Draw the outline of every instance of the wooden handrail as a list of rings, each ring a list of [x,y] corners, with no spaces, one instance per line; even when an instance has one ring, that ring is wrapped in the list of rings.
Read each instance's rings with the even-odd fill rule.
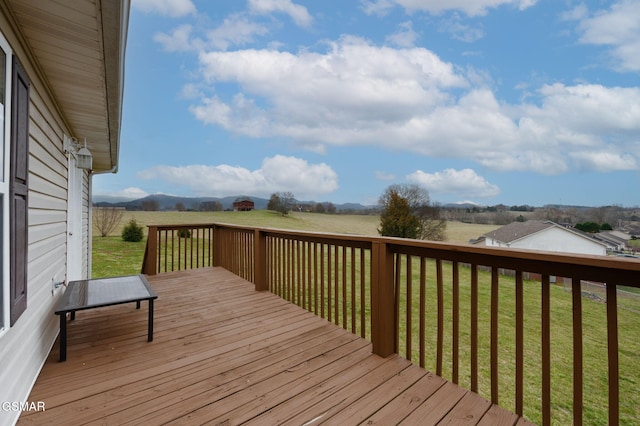
[[[552,369],[552,277],[566,277],[571,284],[573,351],[573,422],[581,425],[584,417],[584,359],[589,353],[583,350],[583,309],[581,283],[587,281],[606,283],[606,294],[609,424],[618,424],[620,420],[620,385],[617,286],[640,287],[640,262],[632,259],[505,249],[391,238],[306,232],[216,224],[150,226],[142,272],[148,274],[206,266],[221,266],[255,284],[256,290],[272,292],[342,327],[371,340],[374,353],[385,357],[396,352],[426,368],[430,362],[436,373],[456,383],[465,382],[473,392],[485,393],[492,402],[507,404],[519,415],[536,412],[525,399],[526,388],[525,321],[527,315],[539,314],[540,379],[540,405],[536,419],[543,424],[550,424],[553,418]],[[513,396],[505,401],[501,377],[504,366],[502,338],[506,333],[514,333],[513,364]],[[513,331],[503,330],[503,302],[502,291],[514,291],[514,305],[507,314],[516,320]],[[531,312],[524,291],[531,292],[531,273],[538,277],[540,312]],[[481,294],[488,291],[488,306],[479,306]],[[462,283],[469,293],[469,302],[462,303]],[[486,330],[480,328],[481,318],[489,318]],[[488,366],[483,362],[486,351],[490,354]],[[514,278],[504,278],[507,272]]]

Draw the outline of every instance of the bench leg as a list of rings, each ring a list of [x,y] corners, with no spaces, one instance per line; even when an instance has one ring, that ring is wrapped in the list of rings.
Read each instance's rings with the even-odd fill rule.
[[[152,342],[153,340],[153,331],[154,309],[154,301],[153,299],[149,299],[149,303],[148,322],[148,342]]]
[[[66,361],[66,328],[67,322],[66,313],[62,313],[58,316],[60,316],[60,336],[59,340],[60,348],[59,361],[61,362]],[[72,315],[74,314],[72,311]]]

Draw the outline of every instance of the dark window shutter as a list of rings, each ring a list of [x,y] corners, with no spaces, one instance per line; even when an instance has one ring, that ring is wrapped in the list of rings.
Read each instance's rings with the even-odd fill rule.
[[[14,55],[13,62],[12,88],[11,130],[10,185],[10,317],[10,324],[14,325],[17,320],[26,309],[27,303],[28,211],[28,176],[29,138],[29,94],[30,82],[24,70]]]

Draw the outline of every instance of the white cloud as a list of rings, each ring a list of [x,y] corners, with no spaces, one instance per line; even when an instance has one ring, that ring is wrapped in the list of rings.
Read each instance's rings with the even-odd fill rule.
[[[240,46],[253,43],[256,36],[262,36],[269,33],[268,27],[252,21],[242,14],[234,14],[224,19],[220,25],[206,32],[205,39],[200,38],[193,35],[193,28],[189,25],[183,25],[176,28],[169,33],[158,33],[154,35],[153,39],[162,45],[165,50],[170,52],[177,51],[185,52],[188,51],[202,51],[206,48],[212,48],[218,50],[226,50],[232,46]]]
[[[381,171],[376,171],[375,173],[375,177],[377,180],[388,181],[395,180],[396,176],[393,174],[387,172]]]
[[[230,131],[255,138],[280,137],[315,152],[325,152],[329,146],[369,145],[433,157],[470,159],[487,168],[502,171],[532,171],[545,174],[564,173],[574,168],[601,170],[606,164],[586,161],[583,153],[616,152],[623,161],[610,162],[609,170],[618,170],[640,164],[637,134],[640,130],[640,88],[607,87],[600,85],[581,84],[570,86],[559,84],[547,85],[532,93],[524,104],[509,104],[499,101],[475,70],[462,70],[444,61],[427,49],[379,47],[359,38],[345,37],[329,44],[325,52],[301,51],[297,53],[249,49],[226,52],[202,52],[200,56],[202,86],[235,85],[238,92],[230,96],[219,90],[215,96],[203,95],[190,108],[195,117],[205,123],[220,126]]]
[[[456,12],[449,18],[444,19],[440,22],[439,27],[440,31],[449,33],[454,39],[470,43],[478,40],[484,37],[485,33],[483,28],[479,25],[471,26],[467,24],[463,24],[460,16]]]
[[[473,170],[468,168],[463,170],[447,169],[434,173],[429,173],[419,170],[407,176],[408,180],[423,186],[433,193],[446,193],[453,194],[464,197],[485,198],[497,196],[500,192],[499,187],[488,182],[484,177],[480,176]]]
[[[303,27],[307,27],[312,24],[313,20],[306,7],[294,3],[290,0],[249,0],[249,10],[255,14],[270,14],[276,12],[283,13],[289,15],[296,25]]]
[[[132,0],[132,5],[138,9],[146,13],[154,13],[175,18],[197,13],[196,8],[191,0]]]
[[[386,38],[388,42],[400,47],[412,47],[419,36],[418,33],[413,30],[413,26],[411,21],[408,21],[401,24],[397,32],[390,35]]]
[[[565,18],[579,19],[580,42],[587,44],[611,46],[611,55],[615,63],[614,67],[622,71],[640,71],[640,3],[636,0],[622,0],[613,4],[609,10],[601,10],[588,17],[584,6],[577,7],[570,13],[565,15]]]
[[[488,9],[495,8],[505,5],[517,6],[520,11],[536,5],[537,0],[475,0],[471,1],[467,0],[372,0],[370,1],[362,1],[364,11],[370,14],[374,13],[381,14],[385,13],[395,4],[404,8],[407,12],[424,11],[434,14],[438,14],[447,11],[460,11],[470,16],[481,16],[486,14]]]
[[[253,171],[240,166],[220,165],[157,166],[138,173],[138,177],[142,179],[161,179],[171,184],[186,187],[196,194],[234,195],[240,193],[249,195],[268,196],[273,192],[284,191],[291,191],[299,198],[315,197],[333,192],[338,188],[338,180],[337,175],[333,169],[325,163],[309,164],[306,160],[294,157],[277,155],[263,160],[261,168]]]
[[[360,0],[361,7],[365,14],[370,15],[374,15],[383,16],[387,14],[395,5],[394,0]]]
[[[208,83],[235,83],[241,86],[244,93],[244,105],[252,98],[264,100],[273,107],[268,110],[252,111],[255,115],[265,117],[261,122],[269,124],[262,136],[271,135],[287,136],[306,146],[330,144],[349,144],[367,141],[371,132],[376,132],[381,128],[402,126],[414,113],[423,113],[450,97],[442,89],[466,86],[466,80],[455,71],[452,65],[444,62],[431,52],[423,48],[397,49],[373,46],[359,38],[348,37],[330,45],[326,54],[304,51],[297,54],[267,50],[248,50],[202,53],[200,57],[203,80]],[[247,116],[244,111],[234,108],[235,99],[224,103],[225,119],[229,119],[227,128],[243,133],[249,129],[243,123]],[[206,122],[219,122],[220,118],[207,113],[205,109],[215,106],[214,112],[219,115],[224,100],[205,98],[201,104],[192,108],[197,117]]]
[[[93,193],[94,197],[111,197],[121,199],[128,199],[133,200],[143,198],[149,195],[146,191],[136,187],[129,187],[120,191],[112,192],[99,192]]]
[[[623,154],[607,151],[588,151],[584,152],[576,152],[571,154],[572,158],[578,163],[579,167],[590,170],[594,170],[600,172],[634,170],[638,170],[638,163],[636,159],[629,154]]]
[[[268,30],[265,26],[250,20],[245,16],[241,14],[234,14],[224,19],[223,23],[216,28],[208,32],[207,36],[211,46],[218,49],[225,50],[230,46],[240,46],[253,42],[256,35],[261,36],[267,34]]]
[[[154,35],[153,39],[162,45],[164,49],[169,52],[197,50],[202,47],[202,41],[196,38],[191,38],[192,27],[189,25],[183,25],[174,29],[170,34],[162,33],[158,33]]]

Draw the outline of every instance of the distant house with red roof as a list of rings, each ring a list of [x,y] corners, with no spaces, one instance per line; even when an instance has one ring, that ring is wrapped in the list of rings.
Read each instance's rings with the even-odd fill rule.
[[[250,211],[254,210],[254,201],[249,198],[237,198],[233,203],[233,210],[236,211]]]

